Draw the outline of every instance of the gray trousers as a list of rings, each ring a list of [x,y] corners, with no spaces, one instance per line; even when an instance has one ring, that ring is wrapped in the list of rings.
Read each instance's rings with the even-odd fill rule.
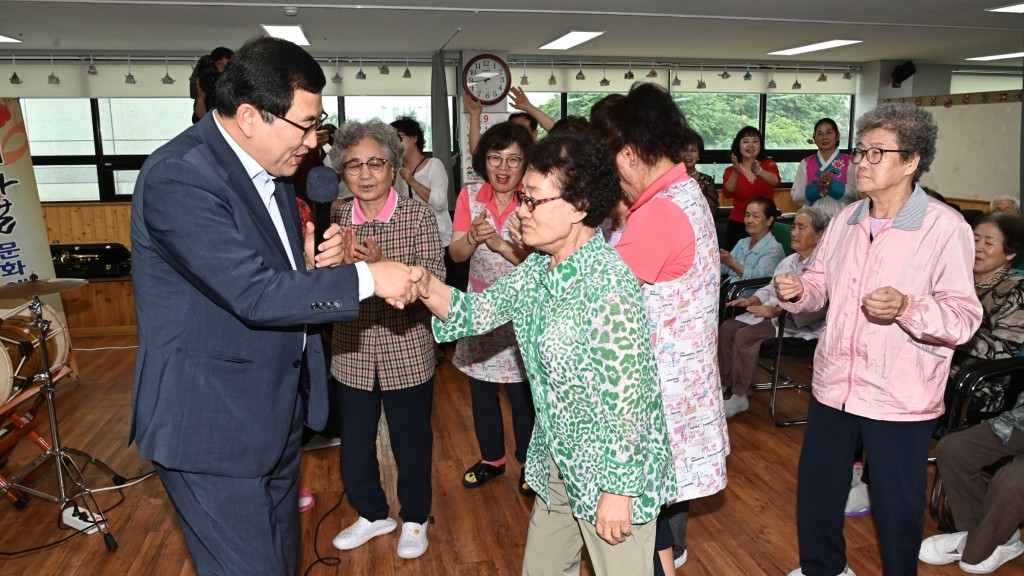
[[[945,436],[937,446],[937,462],[957,530],[969,532],[961,561],[968,564],[977,564],[988,558],[998,546],[1006,542],[1024,519],[1024,444],[1024,433],[1015,429],[1006,445],[993,431],[987,421],[968,429]],[[1012,456],[1013,460],[1002,467],[987,481],[980,470],[1007,456]]]

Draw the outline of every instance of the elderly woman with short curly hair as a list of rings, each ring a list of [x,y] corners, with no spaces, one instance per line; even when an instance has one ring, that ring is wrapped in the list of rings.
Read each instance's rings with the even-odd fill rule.
[[[339,384],[337,399],[343,448],[341,475],[350,503],[360,518],[333,538],[333,546],[344,551],[358,547],[372,538],[393,531],[398,525],[389,515],[388,501],[381,486],[376,439],[382,408],[386,414],[391,447],[398,470],[397,491],[401,505],[402,533],[397,546],[397,556],[408,559],[422,555],[429,546],[426,533],[431,504],[432,429],[431,422],[436,346],[432,338],[427,308],[417,305],[395,310],[379,297],[361,301],[358,321],[333,325],[331,374]],[[367,122],[347,122],[339,129],[335,142],[340,151],[339,170],[356,200],[332,211],[332,220],[344,228],[352,228],[356,239],[355,258],[370,263],[385,259],[423,267],[435,275],[444,278],[443,250],[434,214],[427,206],[398,194],[392,184],[402,165],[402,147],[396,129],[375,118]]]
[[[954,348],[970,339],[981,322],[982,308],[975,293],[972,270],[974,251],[972,230],[957,211],[929,197],[917,183],[934,159],[937,127],[930,113],[913,105],[883,104],[858,119],[858,142],[852,154],[858,189],[869,197],[848,206],[832,220],[813,260],[800,277],[790,272],[774,277],[781,306],[792,312],[809,312],[829,305],[824,332],[815,353],[813,391],[798,473],[798,530],[801,566],[789,575],[830,576],[853,573],[847,563],[843,534],[844,508],[852,478],[851,455],[862,444],[871,462],[871,494],[885,575],[915,574],[924,520],[927,454],[937,418],[943,413],[943,394]]]

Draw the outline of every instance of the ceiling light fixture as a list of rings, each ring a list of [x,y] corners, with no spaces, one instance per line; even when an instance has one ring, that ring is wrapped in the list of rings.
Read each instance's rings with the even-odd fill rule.
[[[771,55],[789,56],[839,47],[863,42],[859,40],[832,40],[823,42],[767,53]]]
[[[22,41],[17,39],[1,35],[0,36],[0,43],[19,43]]]
[[[678,68],[674,66],[674,78],[671,83],[672,86],[677,87],[681,86],[682,83],[678,75]]]
[[[406,66],[402,76],[402,78],[407,79],[413,78],[411,72],[409,68],[409,60],[410,59],[406,58]]]
[[[586,79],[584,72],[582,70],[582,62],[580,59],[580,67],[578,72],[575,77],[577,81],[578,80],[582,81]]]
[[[161,80],[162,83],[166,85],[171,85],[175,83],[175,79],[170,76],[169,71],[169,66],[168,59],[169,58],[165,57],[165,76]]]
[[[570,31],[570,32],[540,47],[541,50],[566,50],[593,39],[605,33],[604,31]]]
[[[90,63],[87,69],[87,74],[93,76],[98,75],[98,70],[95,65],[93,60],[93,56],[90,54]]]
[[[798,90],[802,89],[802,86],[799,81],[799,66],[797,66],[796,69],[795,76],[795,80],[791,88],[794,90]]]
[[[1018,52],[1014,53],[1010,53],[970,58],[966,58],[966,60],[971,61],[989,61],[1006,59],[1019,58],[1024,56],[1024,52]]]
[[[767,86],[768,89],[776,89],[777,87],[776,80],[775,82],[774,76],[774,72],[775,68],[773,66],[771,69],[771,77],[769,82]]]
[[[48,78],[47,83],[51,85],[59,85],[60,81],[59,77],[55,74],[54,69],[54,62],[51,54],[50,59],[51,70]]]
[[[631,59],[629,62],[629,67],[627,71],[624,75],[624,79],[629,80],[633,80],[634,78],[634,74],[631,68]]]
[[[336,57],[335,60],[335,72],[330,81],[334,84],[341,84],[344,78],[340,74],[340,58]]]
[[[125,83],[131,85],[136,84],[136,79],[132,73],[130,56],[127,57],[128,65],[128,73],[125,77]]]
[[[701,62],[700,67],[700,75],[696,88],[699,89],[706,89],[707,85],[703,79],[703,62]]]
[[[12,55],[12,70],[13,72],[8,81],[12,84],[19,85],[23,82],[18,75],[16,71],[16,61],[15,56]]]
[[[852,75],[851,68],[847,67],[842,77],[845,80],[850,80],[852,79]]]
[[[302,46],[309,46],[310,44],[303,31],[302,26],[296,25],[281,26],[277,25],[261,25],[268,35],[273,37],[290,41],[295,44]]]
[[[357,80],[364,80],[366,79],[366,75],[362,68],[362,66],[361,57],[359,60],[359,69],[355,76],[356,81]]]
[[[606,87],[610,85],[610,82],[607,78],[607,73],[606,75],[607,67],[606,63],[603,63],[603,77],[599,82],[599,86]]]
[[[520,80],[520,85],[523,86],[529,85],[530,83],[527,73],[527,62],[524,58],[523,63],[523,74]]]
[[[1024,13],[1024,4],[1019,3],[1019,4],[1010,5],[996,8],[988,8],[984,11],[996,12],[1011,13]]]
[[[390,74],[390,70],[385,60],[382,65],[378,67],[379,73],[381,75],[388,75]]]
[[[653,60],[652,60],[651,64],[651,68],[650,70],[646,75],[647,78],[656,78],[658,77],[658,73],[655,68],[655,64]]]
[[[820,75],[818,76],[817,81],[818,82],[827,82],[828,78],[824,70],[824,66],[822,66]]]
[[[727,65],[723,65],[723,72],[719,74],[717,75],[724,80],[728,80],[731,76],[727,69]]]
[[[548,80],[548,85],[553,86],[557,85],[557,80],[553,72],[553,58],[551,61],[551,74]]]

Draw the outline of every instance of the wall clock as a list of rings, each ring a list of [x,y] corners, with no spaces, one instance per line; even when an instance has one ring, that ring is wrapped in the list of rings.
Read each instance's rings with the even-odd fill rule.
[[[464,92],[472,95],[484,105],[491,105],[502,101],[507,95],[511,87],[511,72],[505,61],[499,57],[491,54],[481,54],[474,57],[464,66],[462,76],[462,84]]]

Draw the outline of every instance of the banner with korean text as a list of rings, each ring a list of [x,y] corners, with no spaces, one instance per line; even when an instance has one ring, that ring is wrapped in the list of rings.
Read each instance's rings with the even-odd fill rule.
[[[24,120],[18,99],[0,97],[0,285],[28,280],[33,273],[40,279],[49,279],[55,276],[42,209],[38,193]],[[63,317],[59,293],[42,299]],[[24,303],[0,300],[0,307],[6,310]]]

